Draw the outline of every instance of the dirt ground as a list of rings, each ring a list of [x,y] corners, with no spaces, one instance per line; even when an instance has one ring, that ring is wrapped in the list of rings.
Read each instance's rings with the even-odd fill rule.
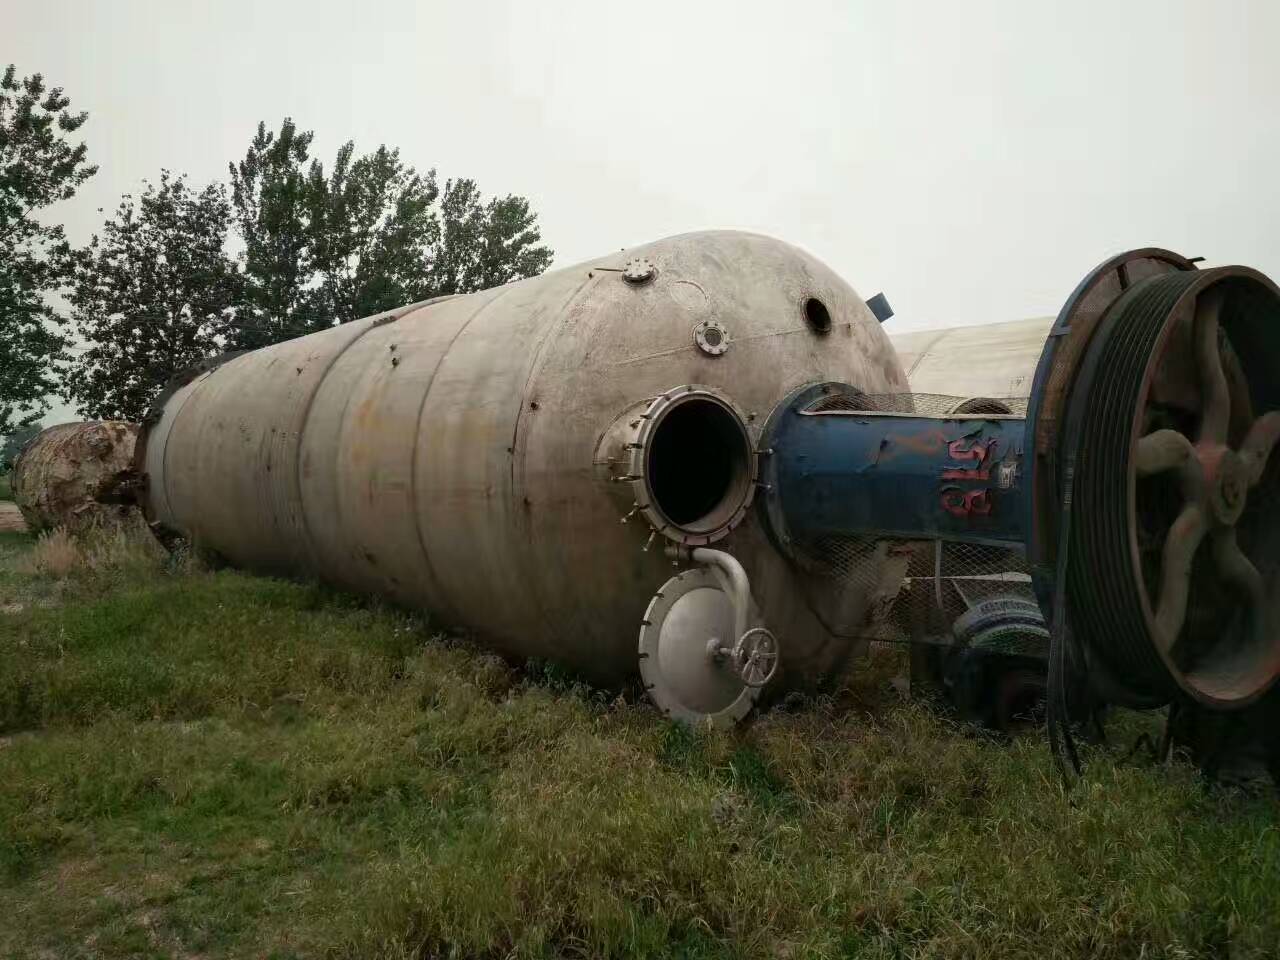
[[[11,502],[0,501],[0,532],[21,532],[26,529],[24,521],[16,505]]]

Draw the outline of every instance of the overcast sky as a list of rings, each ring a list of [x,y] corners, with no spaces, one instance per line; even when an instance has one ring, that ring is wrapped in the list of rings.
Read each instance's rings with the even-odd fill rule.
[[[326,162],[348,137],[363,151],[386,142],[417,167],[477,179],[482,190],[530,196],[559,267],[618,248],[689,230],[728,226],[763,232],[806,247],[833,266],[865,296],[884,290],[897,312],[890,331],[1053,314],[1079,278],[1107,254],[1152,243],[1215,262],[1245,263],[1280,279],[1280,2],[1272,0],[1125,2],[706,2],[699,0],[470,2],[190,0],[44,0],[7,9],[8,50],[20,73],[41,72],[91,115],[81,132],[100,172],[58,212],[74,240],[85,241],[124,194],[165,166],[202,182],[226,177],[228,160],[241,157],[259,119],[275,126],[286,114],[316,133],[315,152]]]

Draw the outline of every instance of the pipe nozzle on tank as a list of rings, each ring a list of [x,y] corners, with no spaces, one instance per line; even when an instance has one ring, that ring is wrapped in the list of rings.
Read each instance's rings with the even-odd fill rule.
[[[753,499],[757,472],[756,457],[744,414],[727,395],[711,387],[686,383],[638,402],[618,416],[602,438],[595,463],[608,466],[608,481],[622,489],[619,502],[624,522],[639,513],[657,533],[678,545],[692,547],[717,542],[742,522]]]

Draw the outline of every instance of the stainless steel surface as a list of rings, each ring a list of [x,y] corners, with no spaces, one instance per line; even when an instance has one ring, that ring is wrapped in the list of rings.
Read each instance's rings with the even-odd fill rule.
[[[729,344],[729,335],[727,330],[715,320],[707,320],[698,324],[694,333],[694,340],[698,347],[705,353],[712,356],[719,356],[727,351]]]
[[[623,279],[632,284],[640,285],[652,280],[656,273],[657,269],[655,262],[650,257],[637,257],[628,261],[624,266],[622,271]]]
[[[742,618],[742,608],[725,588],[725,580],[714,567],[700,566],[673,576],[655,593],[643,615],[639,637],[639,667],[646,690],[656,705],[671,718],[688,723],[730,727],[748,716],[761,694],[761,688],[745,684],[734,660],[739,636],[735,622]]]
[[[1029,395],[1037,364],[1054,318],[1045,317],[1017,321],[896,333],[890,328],[890,339],[905,369],[913,393],[957,395],[974,398],[1025,397]]]
[[[751,613],[752,603],[749,579],[744,568],[731,554],[703,547],[691,550],[690,559],[694,562],[710,568],[729,598],[734,611],[733,630],[731,642],[735,643],[747,630]]]
[[[812,381],[844,381],[871,395],[906,391],[907,380],[884,332],[856,293],[825,266],[794,247],[754,234],[715,232],[679,236],[482,293],[404,308],[238,357],[173,392],[147,433],[148,514],[245,568],[317,577],[349,589],[383,595],[470,630],[502,651],[557,659],[600,681],[615,680],[636,670],[635,631],[651,595],[672,572],[662,550],[641,550],[656,531],[639,513],[630,524],[618,521],[637,508],[634,482],[617,482],[617,440],[664,393],[685,384],[727,397],[721,427],[744,430],[749,470],[765,415],[795,387]],[[846,664],[856,642],[831,638],[814,617],[790,565],[772,548],[751,511],[719,544],[746,567],[763,620],[787,644],[786,683],[809,683]],[[678,489],[707,476],[706,452],[695,441],[662,463]],[[732,349],[713,357],[696,346],[693,331],[708,320],[732,332]],[[737,450],[727,439],[725,495],[735,512],[741,473]],[[819,299],[832,324],[821,332],[805,321]],[[696,535],[701,519],[676,525]],[[706,400],[698,415],[721,417]]]
[[[748,416],[724,391],[701,384],[682,384],[626,410],[606,430],[593,459],[602,479],[617,486],[625,521],[638,512],[655,532],[681,546],[706,545],[724,538],[745,519],[754,498],[758,471],[754,440],[748,428]]]

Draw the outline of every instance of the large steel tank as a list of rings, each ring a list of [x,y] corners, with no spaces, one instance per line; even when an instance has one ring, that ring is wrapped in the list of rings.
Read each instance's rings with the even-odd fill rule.
[[[681,235],[492,290],[413,305],[240,356],[198,374],[164,398],[145,427],[140,447],[149,517],[249,569],[318,578],[425,610],[510,654],[555,658],[600,681],[615,681],[637,670],[637,631],[654,591],[673,573],[668,545],[696,548],[711,544],[737,558],[748,573],[760,619],[785,640],[784,677],[789,684],[813,682],[843,667],[855,641],[833,637],[814,615],[798,574],[769,543],[750,504],[757,494],[758,434],[771,409],[802,384],[836,380],[870,394],[904,392],[908,383],[886,335],[861,298],[825,265],[795,247],[761,236],[732,231]]]

